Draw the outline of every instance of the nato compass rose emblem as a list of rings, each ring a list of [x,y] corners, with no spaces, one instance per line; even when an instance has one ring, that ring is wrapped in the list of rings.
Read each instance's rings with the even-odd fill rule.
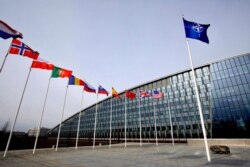
[[[200,37],[200,34],[204,31],[204,27],[197,23],[194,23],[192,27],[191,27],[193,31],[197,32],[199,35]]]

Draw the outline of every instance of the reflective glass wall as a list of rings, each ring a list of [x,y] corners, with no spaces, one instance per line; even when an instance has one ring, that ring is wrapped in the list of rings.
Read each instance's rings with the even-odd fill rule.
[[[220,61],[216,63],[211,63],[211,105],[213,121],[213,137],[228,138],[239,138],[250,137],[250,54],[239,56]]]
[[[139,139],[140,132],[139,111],[139,102],[140,102],[142,134],[143,140],[155,139],[154,112],[155,108],[156,117],[157,135],[160,140],[164,140],[171,137],[171,131],[169,111],[170,111],[173,124],[173,129],[174,137],[179,139],[184,138],[203,138],[200,122],[200,119],[195,92],[190,70],[180,72],[133,88],[130,90],[138,94],[135,100],[131,100],[127,99],[125,103],[124,92],[120,94],[121,99],[109,98],[98,103],[96,138],[109,139],[110,127],[110,112],[112,103],[112,138],[115,140],[123,140],[125,136],[125,104],[127,112],[127,138],[134,139]],[[195,69],[199,93],[201,100],[204,119],[208,138],[239,138],[250,137],[250,55],[246,54],[209,64]],[[96,104],[82,111],[81,116],[80,133],[79,137],[89,139],[93,139]],[[78,124],[79,113],[64,121],[62,125],[61,136],[67,138],[75,138]],[[152,92],[154,89],[163,92],[164,96],[162,99],[156,100],[151,97],[139,99],[139,90]],[[58,126],[51,131],[51,136],[57,136]]]

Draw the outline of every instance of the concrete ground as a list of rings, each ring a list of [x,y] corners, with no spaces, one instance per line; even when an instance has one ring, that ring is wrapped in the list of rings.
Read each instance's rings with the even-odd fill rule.
[[[6,158],[2,158],[3,152],[0,152],[0,167],[60,167],[130,167],[190,167],[213,166],[211,167],[241,166],[250,167],[250,147],[230,147],[231,153],[230,155],[225,155],[211,154],[212,161],[208,163],[204,147],[196,147],[185,144],[176,144],[174,147],[170,144],[161,144],[157,147],[153,144],[145,144],[141,147],[136,143],[129,143],[126,149],[122,144],[113,145],[111,149],[107,146],[98,146],[94,149],[91,147],[81,147],[76,150],[73,148],[58,148],[58,152],[56,152],[52,149],[41,149],[37,150],[36,154],[32,156],[32,150],[9,151]]]

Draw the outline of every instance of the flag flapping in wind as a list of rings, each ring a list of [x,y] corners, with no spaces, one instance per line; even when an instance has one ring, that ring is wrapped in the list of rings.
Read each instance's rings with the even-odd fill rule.
[[[109,92],[103,88],[103,87],[99,85],[98,90],[98,94],[106,94],[108,97]]]
[[[186,36],[186,38],[196,39],[199,40],[208,44],[209,42],[209,40],[207,34],[207,30],[210,25],[211,24],[201,24],[194,22],[188,21],[183,18],[184,25]]]
[[[125,96],[130,99],[133,100],[136,96],[136,94],[134,92],[126,90],[125,92]]]
[[[85,81],[84,82],[84,91],[91,93],[96,93],[96,92],[95,88]]]
[[[55,65],[51,64],[47,61],[43,59],[39,58],[37,60],[33,60],[31,67],[31,68],[35,68],[49,70],[53,70],[54,66]]]
[[[72,75],[69,77],[69,80],[68,85],[73,85],[84,86],[84,81],[79,78],[76,77]]]
[[[19,32],[11,27],[6,23],[0,20],[0,37],[4,39],[13,38],[23,38],[23,37],[22,33]]]
[[[28,57],[35,60],[38,58],[39,54],[37,51],[35,51],[21,41],[17,39],[13,39],[10,47],[9,54],[21,55],[22,56]]]
[[[57,77],[63,78],[67,77],[68,78],[72,75],[72,71],[58,67],[55,66],[52,72],[51,77],[54,78],[59,78]]]
[[[159,90],[154,90],[153,93],[153,98],[155,99],[159,99],[163,97],[163,93],[158,91]]]

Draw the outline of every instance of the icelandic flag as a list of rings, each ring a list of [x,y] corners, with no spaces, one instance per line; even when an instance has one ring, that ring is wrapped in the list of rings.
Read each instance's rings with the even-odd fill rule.
[[[87,92],[92,93],[96,93],[96,91],[94,87],[89,84],[85,81],[84,82],[84,90]]]
[[[103,88],[103,87],[99,85],[98,90],[98,94],[106,94],[108,97],[108,94],[109,92]]]
[[[186,36],[186,38],[196,39],[206,43],[209,44],[209,40],[207,34],[207,30],[210,25],[211,24],[200,24],[195,22],[191,22],[186,20],[183,18],[184,25]]]
[[[4,22],[0,20],[0,37],[4,39],[13,38],[23,38],[23,37],[22,33],[19,32],[12,28],[7,24]]]

